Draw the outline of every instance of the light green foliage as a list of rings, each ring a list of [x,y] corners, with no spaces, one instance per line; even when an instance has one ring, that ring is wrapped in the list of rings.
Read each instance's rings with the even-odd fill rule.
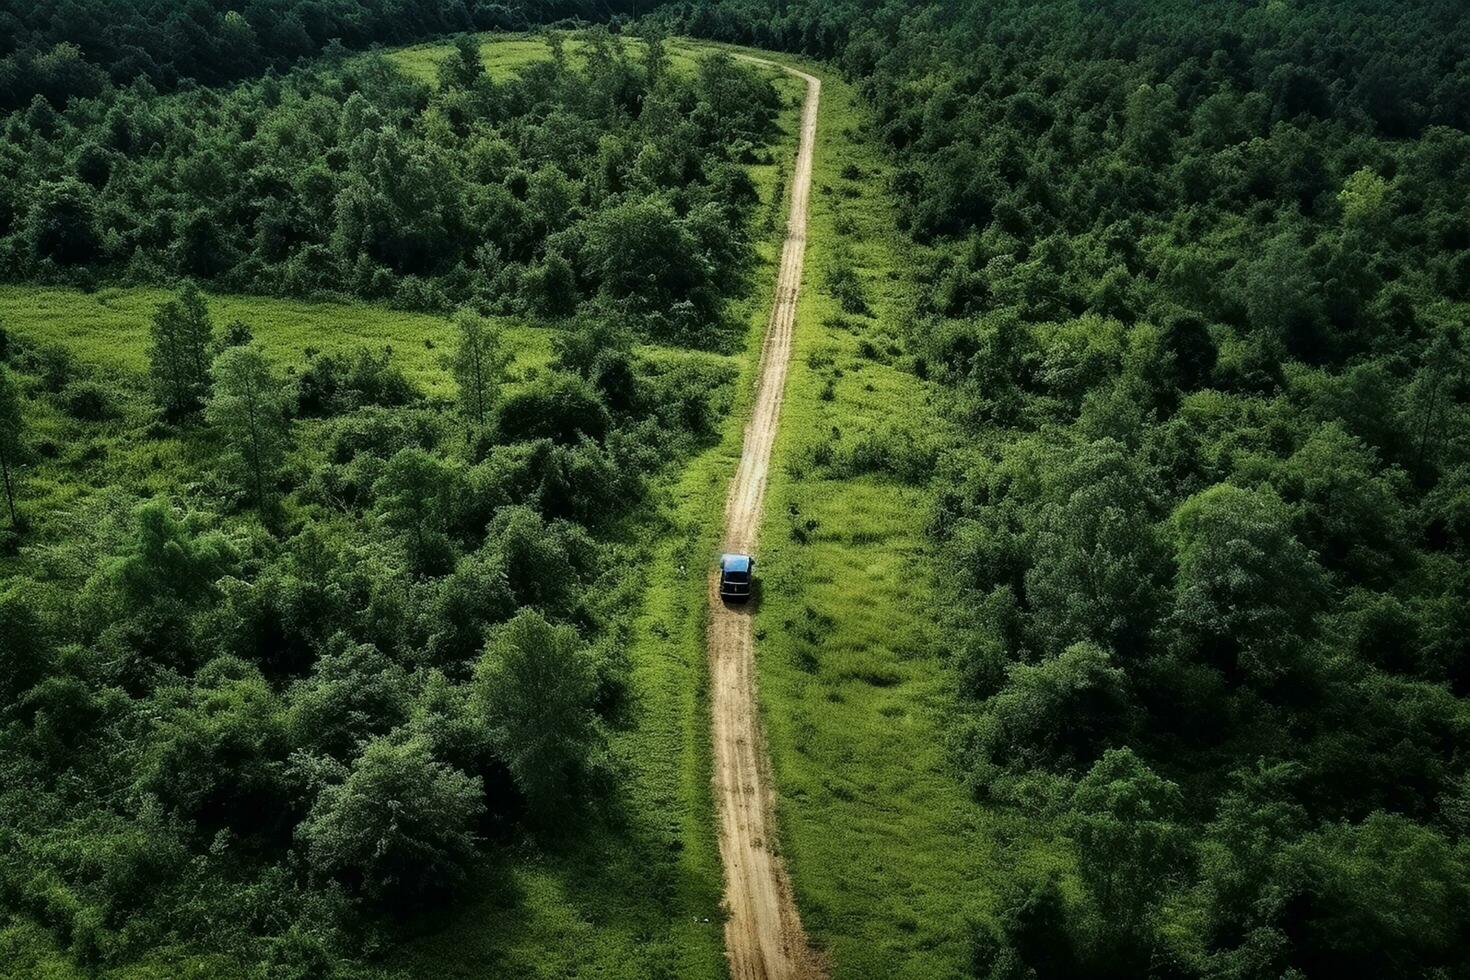
[[[169,300],[160,305],[153,316],[148,357],[157,401],[167,415],[179,417],[201,408],[209,387],[209,350],[213,340],[213,325],[206,305],[196,286],[189,282],[177,298]]]
[[[266,509],[275,497],[277,480],[287,447],[287,423],[282,385],[266,356],[254,345],[225,348],[214,360],[212,393],[206,411],[206,419],[220,431],[230,448],[238,476],[257,508]]]
[[[182,520],[166,500],[156,499],[140,505],[132,516],[133,531],[123,550],[106,560],[87,583],[85,594],[107,604],[89,621],[89,629],[104,628],[127,614],[150,609],[178,612],[209,596],[214,581],[233,566],[238,556],[231,542],[220,532],[202,530],[196,515],[188,515]]]
[[[498,325],[470,311],[461,311],[455,317],[454,324],[458,334],[452,365],[459,392],[460,407],[473,433],[483,430],[489,419],[489,413],[498,400],[500,389],[513,356],[506,348],[504,336]]]
[[[378,352],[391,347],[393,360],[416,387],[433,397],[452,397],[456,391],[453,376],[444,363],[445,320],[439,316],[399,311],[364,303],[316,303],[234,295],[209,295],[208,303],[215,319],[228,323],[237,319],[249,324],[255,341],[280,369],[299,364],[308,348],[326,354],[348,354],[361,349]],[[154,309],[173,295],[165,291],[146,288],[100,291],[92,295],[73,290],[0,285],[0,315],[16,337],[62,344],[82,362],[113,370],[144,373],[148,368],[149,323]],[[550,357],[551,331],[493,317],[522,369],[544,364]]]
[[[1370,168],[1363,168],[1352,173],[1346,180],[1338,197],[1342,210],[1343,221],[1346,226],[1370,230],[1381,223],[1385,215],[1385,201],[1388,191],[1388,183]]]

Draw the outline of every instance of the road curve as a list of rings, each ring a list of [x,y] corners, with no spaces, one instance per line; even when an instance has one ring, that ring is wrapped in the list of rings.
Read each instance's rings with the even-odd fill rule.
[[[790,882],[780,856],[775,851],[774,787],[759,721],[751,609],[727,606],[719,600],[717,572],[710,579],[708,648],[711,674],[715,788],[720,818],[720,847],[725,877],[726,951],[733,980],[821,977],[826,972],[808,945],[793,898]],[[817,78],[785,66],[777,66],[806,81],[798,154],[791,186],[790,210],[771,315],[764,335],[754,408],[744,435],[743,453],[726,502],[724,545],[729,552],[752,553],[758,534],[770,458],[779,420],[802,274],[820,86]]]

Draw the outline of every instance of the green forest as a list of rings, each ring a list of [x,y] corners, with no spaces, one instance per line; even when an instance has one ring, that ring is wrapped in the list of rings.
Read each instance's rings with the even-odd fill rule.
[[[0,976],[32,977],[723,976],[729,951],[712,771],[705,632],[725,489],[741,453],[796,172],[802,86],[750,54],[821,78],[806,271],[761,548],[754,640],[783,855],[815,963],[793,977],[1167,978],[1470,977],[1470,45],[1470,21],[1455,0],[1104,0],[684,0],[649,2],[0,0]]]

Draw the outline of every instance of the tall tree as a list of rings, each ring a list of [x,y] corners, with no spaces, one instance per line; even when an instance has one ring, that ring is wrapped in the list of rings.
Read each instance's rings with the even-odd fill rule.
[[[459,397],[461,410],[468,424],[471,437],[483,430],[497,399],[500,386],[512,356],[505,346],[502,331],[495,323],[469,310],[462,310],[453,321],[459,338],[452,362],[453,372],[459,387]]]
[[[272,489],[284,457],[287,444],[287,425],[283,388],[265,356],[257,346],[227,347],[214,361],[214,391],[206,412],[208,421],[221,430],[230,448],[237,473],[258,508],[265,508],[272,500]]]
[[[1189,838],[1178,821],[1184,806],[1179,786],[1155,774],[1130,748],[1108,750],[1077,785],[1068,822],[1078,848],[1078,872],[1096,906],[1094,953],[1100,961],[1121,966],[1118,975],[1137,975],[1146,971],[1162,897],[1168,894],[1167,884],[1183,869]]]
[[[458,489],[454,470],[440,458],[416,447],[409,447],[396,452],[383,469],[373,488],[377,511],[384,523],[403,537],[412,566],[418,571],[442,574],[452,567],[452,551],[446,531]]]
[[[574,782],[586,767],[596,743],[596,724],[592,707],[596,692],[596,675],[591,661],[574,628],[549,623],[539,611],[525,609],[493,635],[475,674],[478,700],[490,729],[493,742],[532,809],[546,815],[569,799]]]
[[[3,479],[8,510],[12,526],[19,529],[19,520],[15,499],[14,472],[20,457],[24,421],[18,387],[8,369],[0,363],[0,475]]]
[[[170,416],[179,417],[198,410],[203,403],[209,384],[209,358],[213,329],[205,301],[195,285],[188,282],[177,298],[162,303],[154,314],[151,331],[150,370],[159,404]]]
[[[437,72],[441,88],[472,88],[485,74],[485,67],[482,59],[478,41],[473,36],[461,36],[454,41],[454,50],[439,64]]]

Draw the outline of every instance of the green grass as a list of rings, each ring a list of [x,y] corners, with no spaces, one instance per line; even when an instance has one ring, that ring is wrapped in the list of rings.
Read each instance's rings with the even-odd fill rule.
[[[911,256],[898,234],[884,192],[888,175],[881,157],[860,135],[864,114],[851,88],[820,65],[799,64],[824,80],[803,289],[760,546],[762,597],[756,620],[761,701],[777,785],[781,840],[806,928],[839,977],[954,977],[967,973],[974,924],[991,914],[997,888],[1013,871],[998,859],[1002,843],[1026,832],[1013,816],[979,807],[963,789],[945,754],[944,739],[955,687],[941,658],[923,524],[928,504],[924,491],[883,475],[836,479],[801,463],[811,446],[826,441],[841,449],[868,433],[896,427],[921,434],[940,424],[925,385],[901,367],[901,318],[909,311]],[[826,288],[826,269],[840,243],[846,243],[865,285],[873,316],[846,316]],[[1019,860],[1047,864],[1059,859],[1044,841],[1021,849]],[[852,180],[842,174],[850,164],[859,168]]]
[[[502,80],[512,77],[529,64],[551,60],[551,48],[543,37],[525,34],[490,34],[481,35],[480,50],[487,73],[493,79]],[[432,42],[393,51],[388,55],[404,72],[417,80],[431,84],[436,83],[438,64],[454,49],[452,44]],[[670,45],[670,66],[676,71],[692,71],[696,63],[692,47]],[[561,32],[565,39],[565,51],[574,63],[586,54],[587,44],[569,32]],[[632,37],[622,37],[620,42],[636,55],[642,54],[643,41]]]
[[[308,347],[324,352],[341,352],[364,346],[377,351],[391,347],[394,361],[429,397],[451,397],[455,389],[443,359],[453,340],[452,324],[443,316],[405,312],[365,303],[332,303],[207,293],[210,314],[218,327],[238,318],[249,325],[261,346],[283,367],[302,365]],[[160,288],[107,288],[90,294],[67,288],[0,285],[0,325],[20,336],[62,344],[81,362],[109,370],[141,375],[146,371],[151,317],[158,306],[176,293]],[[500,322],[520,370],[545,364],[550,358],[552,330],[504,321]]]
[[[119,415],[111,420],[81,424],[66,417],[54,400],[38,396],[27,400],[29,443],[38,452],[20,487],[22,507],[36,526],[30,540],[50,544],[65,540],[71,520],[95,520],[98,507],[118,495],[135,498],[205,492],[203,480],[215,469],[219,448],[204,430],[159,430],[141,441],[137,436],[152,409],[145,378],[151,316],[159,304],[176,294],[161,288],[104,289],[91,294],[64,288],[0,285],[0,325],[20,339],[60,345],[101,380],[113,396]],[[207,293],[207,303],[217,328],[238,317],[250,326],[257,341],[286,373],[302,368],[308,347],[324,352],[392,349],[392,361],[431,399],[453,398],[454,385],[444,358],[452,343],[452,324],[444,317],[403,312],[363,303],[323,303]],[[524,378],[550,361],[553,330],[503,322],[506,340],[515,357],[512,377]],[[13,567],[14,558],[2,560],[0,571]],[[318,423],[307,420],[297,424],[306,429]],[[309,433],[297,441],[309,446]]]

